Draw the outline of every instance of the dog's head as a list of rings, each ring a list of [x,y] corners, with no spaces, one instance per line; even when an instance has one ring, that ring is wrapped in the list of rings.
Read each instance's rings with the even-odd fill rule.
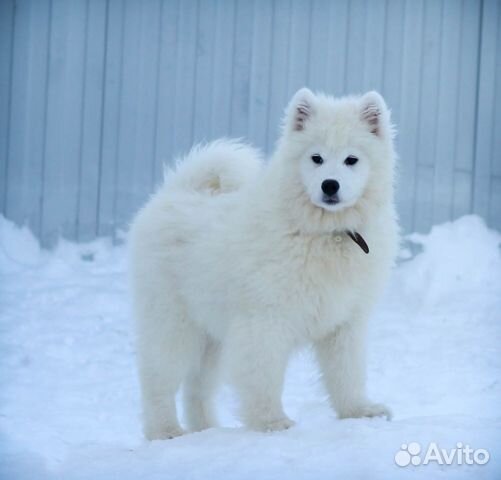
[[[289,139],[289,148],[295,150],[295,156],[300,163],[301,178],[305,189],[312,203],[320,208],[334,212],[354,205],[366,189],[372,173],[378,169],[378,163],[388,160],[382,151],[392,141],[392,133],[388,109],[382,97],[376,92],[370,92],[360,97],[351,97],[336,99],[322,95],[314,95],[310,90],[303,88],[296,93],[287,110],[284,135]]]
[[[337,99],[320,94],[316,95],[304,87],[294,95],[287,109],[284,121],[284,130],[280,146],[281,156],[292,162],[289,166],[300,179],[300,186],[312,206],[325,212],[332,212],[339,222],[344,214],[347,218],[349,209],[360,209],[360,203],[370,201],[381,202],[382,197],[391,196],[393,188],[393,131],[390,119],[390,113],[383,99],[378,93],[373,91],[357,97],[348,97]],[[346,228],[352,227],[348,218]]]

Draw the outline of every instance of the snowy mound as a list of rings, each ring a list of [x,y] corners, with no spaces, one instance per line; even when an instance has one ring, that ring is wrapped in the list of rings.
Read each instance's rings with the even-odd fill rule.
[[[408,236],[407,240],[422,247],[423,252],[415,257],[408,265],[402,265],[397,274],[399,280],[410,297],[419,297],[420,302],[424,300],[433,303],[478,290],[499,290],[501,279],[501,257],[499,247],[501,240],[501,235],[497,232],[487,229],[482,219],[476,215],[465,216],[454,222],[433,227],[429,235],[412,234]]]
[[[410,235],[406,240],[407,249],[371,323],[369,350],[369,390],[372,397],[391,406],[396,416],[392,422],[376,419],[338,420],[329,408],[309,352],[295,356],[289,368],[284,396],[285,409],[298,425],[285,433],[261,434],[243,430],[233,416],[235,400],[230,389],[223,388],[218,401],[221,427],[172,440],[147,444],[141,438],[139,419],[139,396],[135,368],[133,330],[128,303],[125,247],[114,247],[104,239],[80,246],[62,241],[52,253],[40,249],[32,234],[0,218],[0,357],[2,377],[0,416],[0,479],[177,479],[242,479],[402,478],[409,474],[416,478],[501,478],[501,271],[500,234],[487,228],[481,218],[469,216],[433,228],[429,235]],[[466,465],[465,446],[487,450],[491,459],[484,465]],[[436,460],[424,461],[430,443],[454,455],[449,466]]]

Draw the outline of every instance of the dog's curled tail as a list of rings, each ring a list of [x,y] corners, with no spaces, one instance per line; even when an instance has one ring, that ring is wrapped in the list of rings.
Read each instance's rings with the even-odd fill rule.
[[[174,170],[167,169],[164,173],[165,181],[165,186],[169,189],[181,190],[185,192],[196,192],[209,195],[214,195],[236,191],[256,177],[263,165],[261,153],[255,149],[236,140],[221,139],[205,145],[197,145],[183,158],[179,159]]]

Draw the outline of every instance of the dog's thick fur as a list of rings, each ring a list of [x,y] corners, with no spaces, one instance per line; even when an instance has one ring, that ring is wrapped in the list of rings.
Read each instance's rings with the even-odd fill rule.
[[[303,344],[313,344],[332,405],[340,418],[391,414],[385,406],[371,402],[365,394],[365,335],[367,319],[389,272],[397,246],[398,230],[393,198],[394,152],[389,112],[383,99],[374,91],[359,97],[335,99],[302,89],[293,97],[285,116],[282,136],[271,160],[265,165],[256,151],[237,142],[221,140],[192,150],[173,172],[168,172],[163,186],[137,215],[131,229],[131,264],[138,339],[138,356],[144,414],[144,433],[148,439],[170,438],[184,433],[178,421],[174,396],[182,384],[188,430],[197,431],[214,425],[212,401],[221,363],[239,395],[242,420],[250,428],[266,431],[284,429],[294,424],[282,410],[281,397],[287,363],[292,350]],[[324,179],[336,179],[340,185],[335,204],[323,203],[321,188]],[[345,232],[360,232],[370,247],[367,255]],[[357,155],[358,163],[349,167],[344,160],[350,155]],[[317,165],[310,156],[320,154],[325,163]]]

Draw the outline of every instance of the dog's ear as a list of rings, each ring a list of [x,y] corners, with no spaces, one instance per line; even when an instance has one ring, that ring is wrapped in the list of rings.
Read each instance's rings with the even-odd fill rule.
[[[360,100],[360,115],[361,119],[368,127],[370,132],[375,135],[382,138],[391,138],[392,134],[392,130],[390,120],[390,113],[382,96],[377,91],[370,91],[363,95]]]
[[[304,130],[308,121],[314,113],[315,109],[315,95],[307,88],[302,88],[296,92],[289,104],[286,115],[286,128],[290,131],[300,131]]]

